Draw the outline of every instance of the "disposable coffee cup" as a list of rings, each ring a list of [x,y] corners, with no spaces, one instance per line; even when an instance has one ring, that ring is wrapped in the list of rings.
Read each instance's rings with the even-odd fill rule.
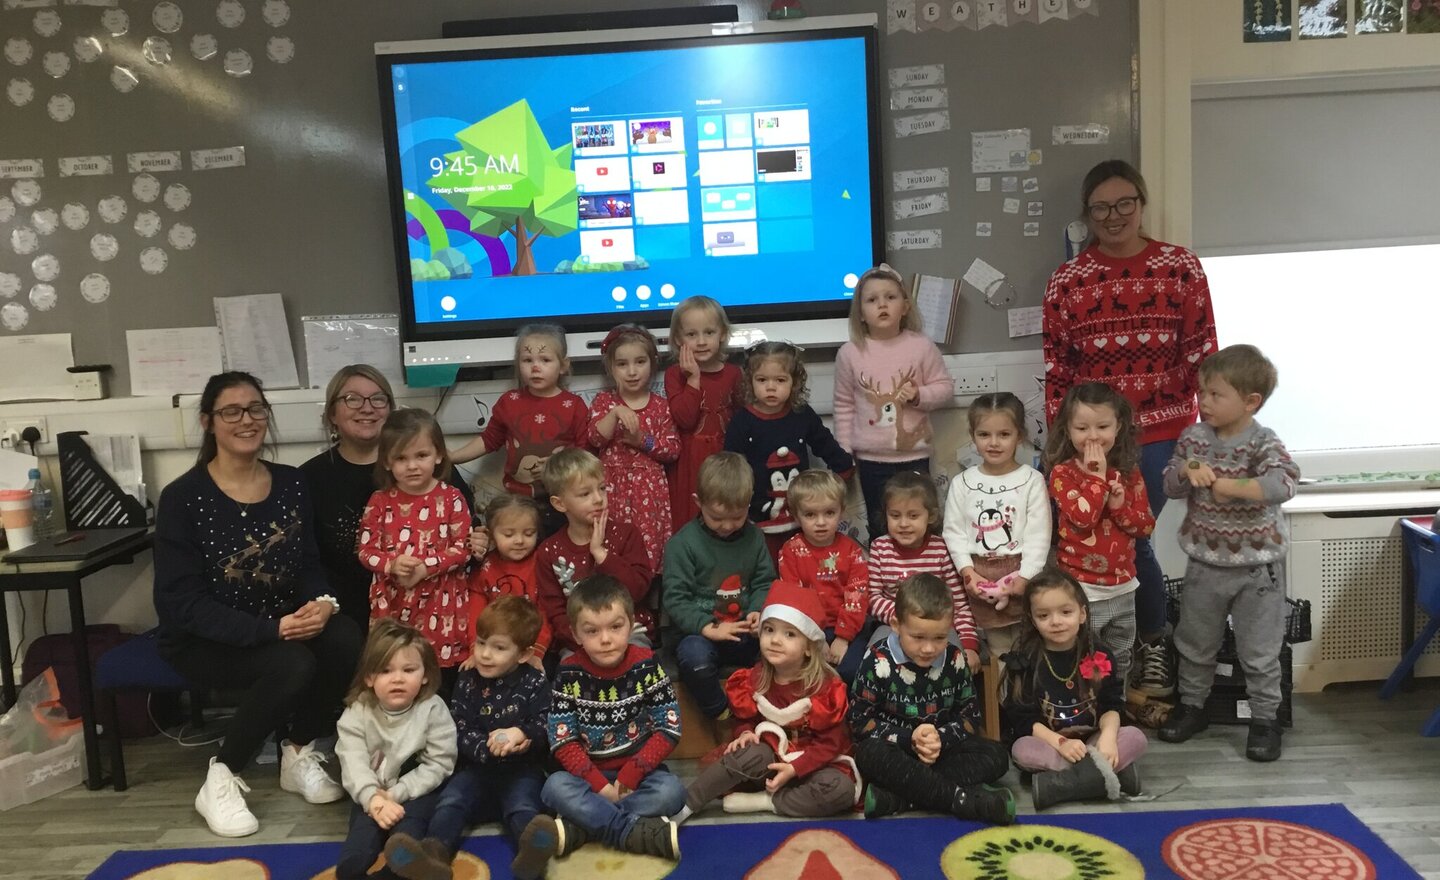
[[[13,551],[22,549],[34,543],[34,515],[31,490],[27,489],[0,490],[0,523],[3,527],[9,549]]]

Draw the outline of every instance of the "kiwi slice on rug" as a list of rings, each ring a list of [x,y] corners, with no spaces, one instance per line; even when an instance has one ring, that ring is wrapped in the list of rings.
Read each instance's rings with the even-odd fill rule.
[[[1005,827],[990,827],[966,835],[950,843],[941,854],[941,868],[947,880],[1143,880],[1145,872],[1141,862],[1125,849],[1103,838],[1080,831],[1047,825],[1017,825]]]

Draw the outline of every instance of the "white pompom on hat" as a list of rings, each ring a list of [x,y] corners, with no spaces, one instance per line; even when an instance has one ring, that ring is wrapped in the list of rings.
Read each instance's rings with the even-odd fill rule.
[[[792,625],[811,641],[823,640],[825,636],[821,623],[824,619],[823,603],[815,590],[794,582],[776,579],[771,585],[761,616],[761,620],[776,619]]]

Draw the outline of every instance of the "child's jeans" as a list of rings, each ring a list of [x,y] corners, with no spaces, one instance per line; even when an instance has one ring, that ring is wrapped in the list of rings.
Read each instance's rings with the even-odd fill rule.
[[[540,797],[545,775],[538,760],[512,761],[483,764],[467,764],[456,771],[442,790],[429,825],[428,837],[438,838],[452,855],[457,851],[469,825],[478,822],[499,819],[506,832],[514,842],[533,817],[544,808]]]
[[[1069,768],[1071,764],[1049,743],[1035,736],[1024,736],[1017,739],[1011,749],[1011,755],[1016,765],[1023,770],[1031,772],[1056,771]],[[1131,726],[1121,726],[1117,732],[1118,771],[1125,768],[1145,754],[1148,744],[1145,734],[1139,728]],[[1086,745],[1096,746],[1100,733],[1096,732],[1086,739]]]
[[[702,712],[710,718],[717,718],[729,705],[720,677],[720,669],[724,666],[749,667],[758,659],[758,642],[752,635],[742,635],[739,641],[714,641],[702,635],[684,635],[675,647],[679,679],[686,687]]]
[[[611,803],[593,790],[588,782],[568,772],[562,771],[554,773],[545,781],[541,796],[544,804],[560,816],[574,822],[612,848],[620,849],[637,821],[640,817],[669,817],[679,812],[685,804],[685,787],[663,764],[643,779],[639,787],[615,803]],[[613,782],[618,771],[602,771],[605,777]]]
[[[337,880],[358,880],[365,877],[384,847],[386,841],[391,834],[402,832],[418,839],[424,837],[431,817],[439,798],[438,790],[404,803],[405,815],[390,830],[382,829],[360,804],[353,804],[348,834],[342,846],[335,873]]]
[[[836,669],[842,681],[848,684],[852,682],[859,669],[865,653],[870,643],[870,637],[873,621],[867,618],[866,623],[862,626],[861,631],[854,636]],[[823,630],[827,644],[835,638],[835,631],[833,627],[828,627]]]

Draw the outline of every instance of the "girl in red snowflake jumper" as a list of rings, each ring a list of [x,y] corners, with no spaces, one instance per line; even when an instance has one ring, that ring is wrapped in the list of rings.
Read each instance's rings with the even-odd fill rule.
[[[760,660],[755,666],[735,672],[725,686],[736,721],[734,737],[719,760],[702,771],[687,792],[685,809],[674,818],[677,823],[737,786],[763,783],[763,790],[730,793],[722,799],[725,812],[768,812],[797,817],[831,816],[851,809],[860,797],[863,785],[850,752],[847,687],[826,660],[827,646],[821,623],[825,612],[818,592],[796,583],[776,580],[771,587],[760,619]]]
[[[613,387],[597,394],[592,404],[586,442],[597,451],[604,467],[608,508],[612,521],[624,521],[636,527],[642,535],[652,571],[660,571],[664,548],[673,531],[669,492],[664,465],[678,459],[681,445],[666,398],[649,390],[658,353],[654,336],[639,326],[624,324],[613,328],[601,343],[603,365]]]
[[[1045,458],[1049,471],[1049,488],[1059,513],[1057,563],[1061,569],[1080,583],[1089,599],[1091,627],[1099,643],[1114,657],[1117,679],[1126,682],[1136,630],[1135,591],[1138,586],[1135,564],[1135,540],[1150,536],[1155,524],[1138,464],[1138,445],[1132,407],[1126,399],[1105,383],[1091,382],[1074,386],[1066,395],[1048,441]]]
[[[549,456],[560,449],[583,446],[587,418],[584,400],[564,387],[570,369],[564,329],[552,324],[526,324],[516,334],[515,365],[517,388],[502,395],[494,406],[491,419],[483,433],[450,455],[452,461],[462,464],[503,448],[506,452],[503,480],[506,491],[546,501],[550,493],[540,485],[540,474]],[[548,523],[547,534],[560,526],[560,520]]]
[[[442,432],[432,415],[422,410],[405,409],[392,412],[382,429],[377,464],[377,482],[383,487],[370,497],[361,519],[358,543],[360,563],[374,574],[370,592],[371,620],[392,617],[419,629],[431,643],[450,684],[470,650],[469,586],[466,569],[469,559],[470,512],[461,492],[438,478],[451,470]]]

